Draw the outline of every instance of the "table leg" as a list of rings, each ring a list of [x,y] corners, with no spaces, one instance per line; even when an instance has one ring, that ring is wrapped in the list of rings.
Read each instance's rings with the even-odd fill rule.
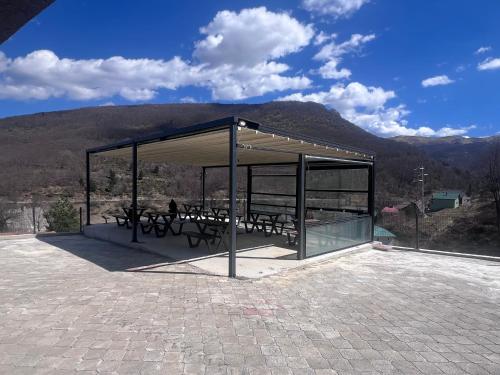
[[[257,228],[257,231],[261,231],[263,230],[259,229],[258,223],[258,219],[260,216],[260,214],[251,213],[250,216],[252,220],[252,225],[251,232],[253,232],[254,228]]]
[[[271,230],[271,234],[273,231],[273,229],[278,236],[279,234],[277,227],[277,222],[279,218],[279,216],[275,216],[274,220],[271,218],[270,217],[271,221],[271,225],[272,223]]]

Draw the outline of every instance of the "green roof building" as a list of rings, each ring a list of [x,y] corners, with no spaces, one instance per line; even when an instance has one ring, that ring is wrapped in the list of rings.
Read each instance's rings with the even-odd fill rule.
[[[430,206],[430,210],[434,212],[444,209],[450,209],[457,208],[461,205],[462,194],[458,191],[442,191],[433,193],[431,202]]]
[[[395,237],[396,239],[396,235],[384,228],[376,225],[374,227],[374,240],[382,242],[384,244],[390,244]]]

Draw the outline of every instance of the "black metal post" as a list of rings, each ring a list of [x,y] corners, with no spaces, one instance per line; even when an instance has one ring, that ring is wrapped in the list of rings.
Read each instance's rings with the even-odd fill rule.
[[[252,168],[251,166],[247,166],[247,186],[246,197],[247,195],[246,204],[246,220],[250,222],[250,217],[252,194]]]
[[[229,263],[229,270],[228,275],[232,278],[236,277],[236,240],[237,228],[236,223],[237,195],[237,129],[235,125],[231,125],[229,133],[229,139],[230,145],[229,149],[230,171],[230,184],[229,188],[230,202],[230,218],[229,222],[230,228]]]
[[[414,204],[415,216],[415,221],[416,227],[415,225],[416,231],[416,243],[415,247],[418,251],[420,249],[419,242],[419,211],[418,206],[415,202]]]
[[[91,215],[90,208],[90,182],[91,184],[90,177],[90,153],[86,151],[86,225],[90,225],[90,219]]]
[[[305,259],[306,255],[306,237],[305,216],[306,212],[305,203],[305,195],[306,173],[305,157],[301,153],[298,160],[297,177],[297,189],[298,187],[297,196],[297,213],[298,231],[299,239],[298,244],[297,259],[300,260]]]
[[[297,164],[296,171],[296,176],[295,174],[296,179],[295,200],[295,210],[294,214],[296,219],[298,220],[299,216],[299,202],[300,196],[299,198],[300,190],[300,186],[299,168],[299,164]]]
[[[375,215],[375,159],[373,159],[373,164],[368,167],[368,185],[369,183],[368,190],[368,212],[371,217],[372,222],[371,229],[371,240],[373,243],[374,237]]]
[[[133,223],[132,238],[132,242],[138,242],[137,235],[138,224],[137,209],[137,202],[138,172],[137,143],[133,143],[132,152],[132,219]]]
[[[34,205],[34,202],[32,202],[32,213],[33,229],[33,234],[36,234],[36,218],[35,211],[36,209]],[[81,215],[80,217],[80,227],[81,225]]]
[[[206,172],[206,168],[202,166],[201,186],[202,190],[202,210],[205,210],[205,184]]]
[[[82,220],[83,216],[83,212],[82,212],[83,210],[81,206],[79,208],[79,230],[81,234],[83,231],[83,222]]]

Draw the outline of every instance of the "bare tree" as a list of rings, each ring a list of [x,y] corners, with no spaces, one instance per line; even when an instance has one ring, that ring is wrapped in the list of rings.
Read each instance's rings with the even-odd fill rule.
[[[0,201],[0,232],[7,230],[8,225],[7,225],[9,220],[13,218],[13,213],[11,208],[9,204],[1,200]]]
[[[494,199],[497,221],[497,227],[500,233],[500,142],[497,142],[492,148],[488,158],[488,172],[486,176],[487,189],[492,193]]]

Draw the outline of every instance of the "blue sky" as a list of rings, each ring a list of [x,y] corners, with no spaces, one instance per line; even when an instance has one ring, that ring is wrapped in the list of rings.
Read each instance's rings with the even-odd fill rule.
[[[58,0],[0,47],[0,117],[89,106],[152,103],[191,102],[256,103],[278,100],[315,101],[336,109],[346,118],[369,131],[382,136],[405,135],[441,136],[446,135],[484,136],[500,133],[500,21],[500,2],[479,0],[472,2],[449,0],[434,1],[332,0],[260,1],[122,1],[118,2]]]

